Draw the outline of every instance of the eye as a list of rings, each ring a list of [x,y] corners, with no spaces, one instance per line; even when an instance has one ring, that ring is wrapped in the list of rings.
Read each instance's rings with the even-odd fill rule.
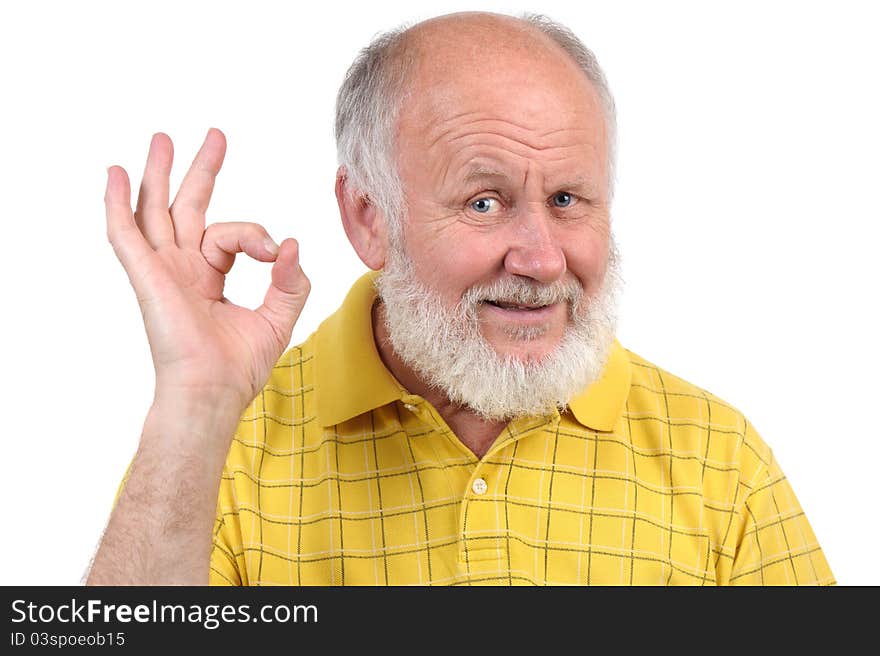
[[[484,197],[485,198],[480,198],[470,203],[470,207],[479,213],[487,213],[497,204],[497,200],[492,198]]]
[[[576,202],[574,197],[570,193],[564,192],[559,192],[552,197],[552,202],[555,207],[563,208],[568,207],[572,205]]]

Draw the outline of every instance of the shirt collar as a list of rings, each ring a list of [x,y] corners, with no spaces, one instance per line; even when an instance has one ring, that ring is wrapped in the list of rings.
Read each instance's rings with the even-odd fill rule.
[[[631,364],[626,351],[615,338],[612,344],[608,357],[599,378],[569,402],[568,407],[578,422],[591,429],[607,432],[613,430],[618,418],[623,412],[629,393],[631,381]]]
[[[381,360],[374,341],[371,310],[377,295],[374,284],[377,272],[368,272],[356,281],[339,309],[320,325],[316,334],[316,383],[318,391],[317,404],[318,418],[322,426],[331,426],[399,399],[406,393]]]
[[[399,399],[408,393],[385,366],[378,353],[374,340],[372,322],[372,308],[377,295],[374,284],[378,272],[368,272],[358,279],[349,292],[340,308],[320,325],[316,333],[316,373],[318,418],[322,426],[331,426]],[[600,378],[571,400],[568,406],[578,423],[599,431],[611,431],[623,410],[630,386],[630,362],[625,350],[615,339]]]

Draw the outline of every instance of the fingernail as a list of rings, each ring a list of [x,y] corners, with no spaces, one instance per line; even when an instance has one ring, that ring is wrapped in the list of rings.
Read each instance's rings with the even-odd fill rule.
[[[277,255],[279,251],[279,247],[272,239],[267,237],[264,241],[264,245],[266,249],[269,253],[273,255]]]

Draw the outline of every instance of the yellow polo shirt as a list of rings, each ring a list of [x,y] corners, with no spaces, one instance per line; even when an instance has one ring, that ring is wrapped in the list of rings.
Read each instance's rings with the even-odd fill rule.
[[[210,569],[211,584],[276,585],[492,585],[597,584],[601,585],[834,584],[834,578],[801,507],[772,453],[743,415],[724,401],[656,367],[615,342],[602,377],[571,402],[566,412],[512,421],[481,460],[465,447],[427,400],[404,390],[379,359],[372,334],[373,274],[357,281],[340,309],[301,345],[288,350],[275,366],[266,385],[240,419],[222,476]]]

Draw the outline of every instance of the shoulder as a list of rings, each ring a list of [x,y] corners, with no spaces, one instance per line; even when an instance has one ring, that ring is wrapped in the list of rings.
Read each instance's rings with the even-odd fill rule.
[[[275,364],[261,394],[287,395],[300,390],[295,388],[314,384],[312,380],[313,372],[315,334],[311,334],[304,342],[290,347],[286,350]]]
[[[658,440],[667,440],[673,450],[687,449],[704,462],[719,468],[735,467],[745,482],[766,474],[772,460],[771,450],[744,413],[735,405],[705,389],[670,372],[628,349],[624,349],[630,360],[631,382],[624,417],[631,427],[635,424],[644,424],[643,430],[650,428]]]
[[[314,399],[314,333],[302,343],[289,347],[276,362],[264,386],[241,415],[233,440],[227,462],[253,462],[255,452],[265,455],[278,456],[290,454],[293,430],[301,431],[312,424],[315,418]]]

